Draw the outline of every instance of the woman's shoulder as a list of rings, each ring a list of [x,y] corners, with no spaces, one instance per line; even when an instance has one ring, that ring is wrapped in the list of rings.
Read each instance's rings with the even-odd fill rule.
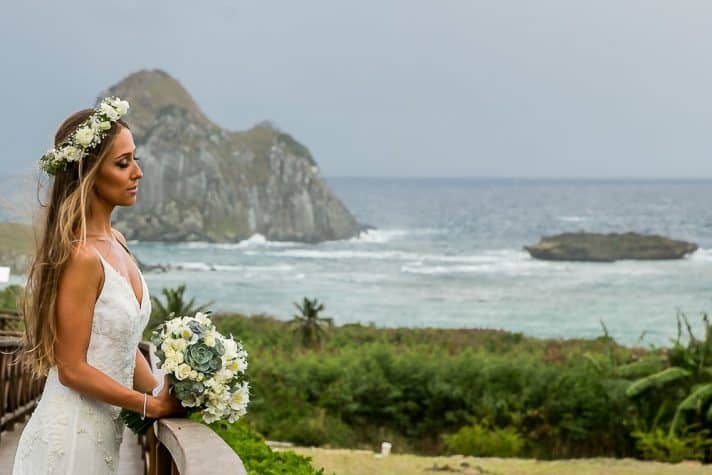
[[[75,245],[72,249],[63,270],[63,276],[73,279],[78,279],[87,283],[96,282],[101,282],[103,271],[99,261],[98,252],[94,247],[88,244],[82,245]]]

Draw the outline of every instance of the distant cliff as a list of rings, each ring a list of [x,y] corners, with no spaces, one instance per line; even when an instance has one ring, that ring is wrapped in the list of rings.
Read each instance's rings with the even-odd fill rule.
[[[126,118],[131,128],[145,177],[139,185],[139,197],[136,206],[117,210],[114,224],[128,239],[174,241],[204,240],[221,242],[242,240],[258,232],[270,240],[313,242],[348,238],[358,235],[362,227],[329,188],[319,174],[319,169],[307,148],[288,135],[265,122],[245,131],[227,131],[214,124],[204,115],[184,88],[174,79],[160,70],[135,72],[99,96],[116,95],[130,102],[131,108]]]

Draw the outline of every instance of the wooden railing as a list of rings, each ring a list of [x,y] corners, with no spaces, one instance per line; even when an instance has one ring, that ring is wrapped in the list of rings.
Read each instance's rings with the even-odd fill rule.
[[[248,475],[242,462],[232,448],[210,429],[204,425],[185,418],[167,418],[158,420],[154,425],[153,430],[149,429],[145,436],[139,436],[139,442],[142,446],[146,475],[200,475],[211,473],[226,475]],[[155,361],[151,354],[150,343],[141,342],[140,349],[155,372]]]
[[[13,311],[4,309],[0,309],[0,336],[17,337],[21,337],[22,333],[24,330],[23,318]]]
[[[44,388],[44,379],[33,379],[27,365],[27,361],[22,350],[21,336],[22,320],[17,314],[4,311],[0,316],[0,433],[14,429],[15,424],[23,421],[34,409]]]

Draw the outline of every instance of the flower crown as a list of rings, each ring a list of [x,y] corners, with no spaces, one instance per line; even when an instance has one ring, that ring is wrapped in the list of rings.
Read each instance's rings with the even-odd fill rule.
[[[80,124],[75,132],[57,147],[49,150],[41,158],[39,162],[39,169],[50,175],[56,175],[57,171],[65,171],[69,162],[78,162],[87,155],[87,150],[99,144],[105,137],[112,124],[125,115],[129,108],[129,103],[114,96],[110,96],[103,99],[89,118]]]

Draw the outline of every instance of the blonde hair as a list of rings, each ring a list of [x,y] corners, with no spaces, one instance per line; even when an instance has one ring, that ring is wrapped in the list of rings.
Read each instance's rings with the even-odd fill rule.
[[[129,127],[122,119],[113,123],[103,141],[88,151],[88,155],[79,161],[70,163],[66,170],[58,172],[52,179],[48,200],[46,204],[40,203],[43,209],[43,215],[35,236],[36,250],[28,272],[27,282],[21,304],[25,324],[24,349],[35,377],[45,376],[50,367],[56,364],[54,346],[57,340],[56,305],[59,280],[65,265],[76,248],[86,243],[86,225],[89,208],[89,202],[99,169],[121,127]],[[59,146],[84,121],[93,113],[95,109],[85,109],[68,116],[55,133],[55,146]]]

